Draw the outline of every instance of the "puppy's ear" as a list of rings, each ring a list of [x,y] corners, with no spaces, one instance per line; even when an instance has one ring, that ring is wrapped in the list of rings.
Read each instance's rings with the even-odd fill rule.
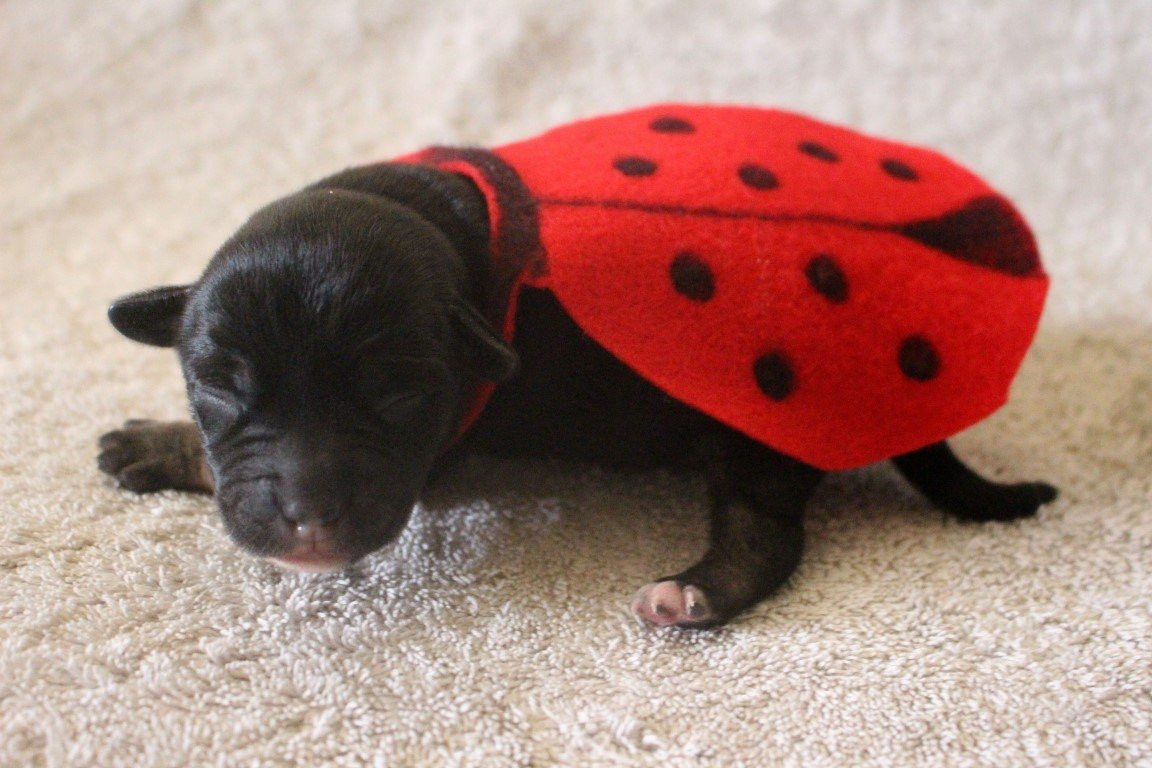
[[[464,301],[454,304],[452,315],[457,330],[465,345],[468,363],[476,374],[484,379],[498,383],[505,381],[518,370],[519,360],[514,350],[506,344],[476,308]]]
[[[149,345],[168,347],[174,346],[180,321],[190,290],[192,286],[165,286],[137,293],[116,300],[108,309],[108,316],[111,323],[119,332],[130,339]]]

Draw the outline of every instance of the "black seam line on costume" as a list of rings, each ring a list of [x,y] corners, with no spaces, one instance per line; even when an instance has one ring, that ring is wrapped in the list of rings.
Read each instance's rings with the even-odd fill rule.
[[[536,201],[541,205],[549,205],[571,207],[599,207],[622,210],[631,210],[648,213],[692,217],[717,218],[737,220],[746,219],[774,222],[806,222],[834,224],[869,231],[890,231],[898,234],[903,224],[878,224],[828,215],[798,214],[775,214],[744,210],[731,210],[704,206],[698,207],[643,203],[611,199],[599,200],[584,198],[572,198],[568,199],[543,197]]]
[[[1038,261],[1030,258],[1018,267],[988,264],[980,260],[967,257],[963,252],[941,247],[916,231],[924,225],[932,223],[934,219],[929,219],[883,224],[828,215],[810,214],[763,213],[759,211],[723,209],[706,206],[699,207],[635,202],[623,200],[609,199],[539,197],[535,200],[538,206],[589,207],[688,217],[791,223],[811,223],[835,225],[867,232],[888,232],[917,242],[949,257],[1018,278],[1044,278],[1044,273]],[[993,198],[975,198],[977,202]],[[971,206],[971,201],[961,211]]]

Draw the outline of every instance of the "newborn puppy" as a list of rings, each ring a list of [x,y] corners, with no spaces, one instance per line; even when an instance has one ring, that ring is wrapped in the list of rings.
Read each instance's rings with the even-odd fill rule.
[[[195,285],[156,289],[119,300],[110,308],[111,323],[131,340],[177,348],[196,424],[131,421],[100,439],[99,467],[125,488],[141,493],[171,488],[215,493],[227,530],[240,548],[297,571],[340,570],[398,537],[429,479],[451,459],[471,454],[551,456],[618,466],[696,468],[706,475],[711,509],[709,548],[697,564],[641,588],[632,605],[637,615],[656,625],[707,626],[723,623],[782,586],[801,556],[804,508],[824,472],[765,446],[663,393],[584,334],[548,291],[525,287],[518,298],[513,349],[480,310],[498,277],[488,252],[489,218],[485,197],[472,181],[448,170],[398,162],[354,169],[326,179],[260,210],[219,250]],[[1057,492],[1045,483],[998,484],[983,479],[963,465],[942,442],[893,459],[901,472],[934,503],[959,517],[972,520],[1008,520],[1033,514]],[[476,418],[478,396],[497,386]]]

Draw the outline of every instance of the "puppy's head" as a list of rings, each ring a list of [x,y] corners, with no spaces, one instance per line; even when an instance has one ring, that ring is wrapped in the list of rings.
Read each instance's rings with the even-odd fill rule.
[[[239,545],[254,554],[300,570],[333,570],[352,562],[393,540],[403,528],[435,459],[451,440],[477,381],[502,380],[514,371],[516,358],[462,295],[468,280],[462,256],[440,230],[406,207],[372,195],[349,191],[309,190],[277,202],[257,213],[214,257],[195,285],[156,289],[119,300],[109,311],[114,326],[134,341],[178,348],[194,418],[201,430],[226,528]]]

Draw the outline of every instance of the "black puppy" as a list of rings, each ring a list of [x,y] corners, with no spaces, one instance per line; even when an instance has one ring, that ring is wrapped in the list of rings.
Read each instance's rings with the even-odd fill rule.
[[[428,481],[452,458],[477,453],[547,456],[603,462],[613,466],[699,468],[707,475],[712,517],[709,549],[698,564],[641,588],[632,607],[651,623],[702,626],[721,624],[778,589],[801,558],[804,506],[824,473],[772,450],[663,394],[584,335],[546,291],[525,288],[518,305],[515,351],[504,343],[477,308],[493,282],[486,201],[471,181],[452,173],[417,165],[387,164],[345,171],[260,210],[219,250],[196,285],[158,289],[123,298],[109,309],[114,327],[135,341],[178,348],[196,424],[131,421],[100,439],[99,467],[131,491],[146,492],[169,488],[216,493],[228,532],[241,547],[260,557],[299,570],[336,570],[395,540]],[[933,502],[963,519],[1005,520],[1032,515],[1057,492],[1045,483],[998,484],[980,478],[940,443],[894,459],[899,470]],[[480,417],[462,436],[457,433],[477,389],[486,382],[500,383]]]

